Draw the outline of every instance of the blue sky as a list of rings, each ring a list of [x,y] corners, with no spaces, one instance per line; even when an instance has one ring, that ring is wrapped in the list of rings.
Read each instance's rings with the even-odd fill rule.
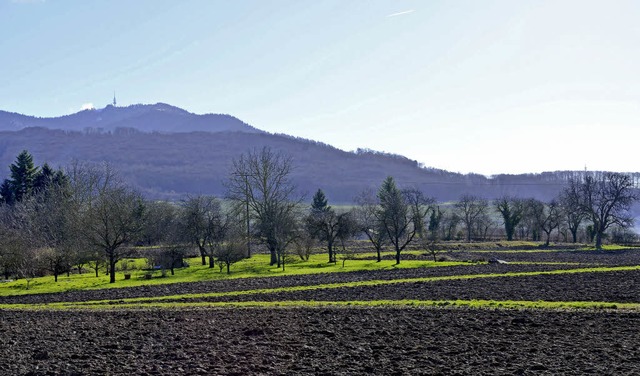
[[[263,130],[314,139],[351,151],[360,147],[401,154],[430,166],[455,171],[489,174],[591,169],[621,171],[640,171],[640,160],[636,152],[640,136],[640,1],[407,1],[403,0],[271,1],[171,1],[149,0],[124,1],[0,0],[0,109],[38,116],[57,116],[76,112],[89,103],[103,108],[116,92],[119,105],[165,102],[195,113],[229,113]]]

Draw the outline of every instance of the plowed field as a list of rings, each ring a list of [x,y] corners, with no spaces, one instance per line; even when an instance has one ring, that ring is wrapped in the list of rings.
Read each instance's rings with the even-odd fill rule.
[[[259,302],[322,301],[326,302],[398,300],[466,300],[640,303],[640,269],[587,269],[597,266],[640,265],[639,252],[560,252],[559,261],[566,262],[573,253],[580,264],[543,264],[553,261],[553,253],[498,253],[497,258],[541,263],[477,265],[243,279],[37,295],[2,297],[1,304],[39,304],[61,302],[86,302],[108,299],[89,310],[60,310],[39,306],[40,310],[0,310],[0,375],[297,375],[560,375],[640,375],[640,311],[589,309],[580,310],[459,308],[364,307],[194,308],[193,302]],[[177,308],[145,308],[146,298],[179,304]],[[138,309],[124,309],[118,306],[132,298],[141,298]],[[354,281],[369,285],[343,285]]]

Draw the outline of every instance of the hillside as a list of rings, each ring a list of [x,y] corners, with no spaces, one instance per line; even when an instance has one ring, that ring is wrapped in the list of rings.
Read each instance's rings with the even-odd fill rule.
[[[199,131],[208,132],[238,131],[247,132],[262,132],[255,128],[230,115],[218,114],[208,114],[200,115],[191,113],[176,107],[161,103],[150,105],[139,104],[126,107],[116,107],[109,105],[104,108],[87,110],[64,116],[48,118],[41,118],[8,112],[0,110],[0,131],[16,131],[31,127],[100,133],[114,131],[120,128],[135,128],[144,132],[158,132],[163,133]]]
[[[259,130],[229,115],[198,115],[164,104],[122,107],[108,106],[101,110],[88,110],[57,118],[37,118],[0,111],[0,178],[6,177],[9,166],[21,150],[26,149],[33,153],[37,165],[46,162],[54,166],[66,166],[73,160],[98,163],[106,161],[119,171],[126,180],[140,189],[147,197],[176,200],[191,194],[204,194],[225,195],[223,183],[228,174],[232,159],[247,151],[268,146],[292,155],[296,168],[292,178],[308,199],[317,188],[322,188],[333,203],[351,203],[355,195],[367,188],[376,188],[386,176],[393,175],[401,186],[418,188],[441,201],[455,200],[462,194],[473,194],[490,199],[506,194],[547,200],[556,195],[572,172],[559,172],[519,175],[500,175],[489,178],[475,174],[464,175],[431,168],[425,168],[416,162],[401,156],[366,150],[346,152],[325,144],[284,135],[274,135]]]

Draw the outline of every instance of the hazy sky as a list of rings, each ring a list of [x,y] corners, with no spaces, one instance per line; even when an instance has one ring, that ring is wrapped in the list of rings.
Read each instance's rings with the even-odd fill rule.
[[[595,170],[640,171],[640,7],[640,1],[486,1],[322,0],[192,1],[122,1],[0,0],[0,109],[38,116],[57,116],[72,113],[89,104],[104,107],[116,92],[118,105],[165,102],[196,113],[229,113],[263,130],[314,139],[349,151],[361,147],[405,155],[429,166],[455,171],[488,174],[590,169]]]

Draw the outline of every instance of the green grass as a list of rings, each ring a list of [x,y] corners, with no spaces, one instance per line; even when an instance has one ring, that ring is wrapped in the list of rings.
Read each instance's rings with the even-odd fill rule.
[[[38,305],[19,304],[11,305],[3,305],[0,309],[17,310],[99,310],[163,309],[216,308],[278,308],[349,307],[353,308],[362,307],[396,307],[400,308],[415,307],[435,307],[439,308],[452,307],[464,307],[478,309],[535,309],[556,310],[601,309],[627,311],[632,310],[636,311],[640,310],[640,303],[599,302],[579,301],[567,301],[563,302],[549,301],[526,301],[466,300],[375,300],[373,301],[287,301],[265,302],[258,301],[236,302],[150,302],[142,304],[131,303],[108,307],[96,305],[79,303],[73,305],[61,303]]]
[[[337,283],[260,289],[205,293],[133,298],[113,300],[105,300],[82,302],[69,302],[55,303],[36,306],[61,309],[66,308],[72,308],[78,306],[87,307],[92,306],[99,307],[103,309],[136,306],[145,307],[165,304],[169,305],[174,304],[170,300],[190,300],[215,297],[223,297],[258,294],[265,294],[282,292],[309,291],[320,289],[350,288],[368,286],[369,287],[402,283],[431,282],[439,281],[486,278],[503,278],[542,275],[568,274],[625,271],[640,270],[640,266],[599,267],[563,270],[528,272],[517,272],[463,275],[411,278],[388,280],[373,280]],[[29,305],[0,304],[0,309],[21,308],[28,307]],[[198,306],[200,302],[182,302],[188,306],[192,304]]]
[[[31,279],[29,291],[26,287],[28,282],[24,279],[0,284],[0,296],[42,293],[52,293],[78,290],[131,287],[135,286],[205,281],[239,278],[264,277],[357,271],[376,270],[389,270],[401,268],[437,267],[459,265],[470,265],[465,262],[435,262],[423,260],[404,260],[397,266],[393,260],[384,260],[378,263],[374,260],[347,260],[343,269],[340,258],[336,264],[326,262],[328,257],[324,254],[313,254],[308,261],[295,260],[285,266],[285,272],[280,268],[269,266],[269,255],[258,254],[231,266],[232,274],[220,273],[217,267],[213,269],[202,265],[199,258],[188,259],[190,267],[177,270],[173,277],[167,271],[167,276],[160,278],[160,271],[154,271],[154,278],[149,280],[143,278],[146,271],[138,270],[130,271],[132,275],[131,280],[124,280],[124,272],[120,271],[116,273],[117,280],[115,284],[109,284],[109,277],[103,274],[97,277],[91,272],[76,274],[59,276],[57,284],[52,276]],[[145,261],[140,259],[133,262],[138,267],[143,267]],[[375,256],[375,253],[359,253],[359,257]]]

